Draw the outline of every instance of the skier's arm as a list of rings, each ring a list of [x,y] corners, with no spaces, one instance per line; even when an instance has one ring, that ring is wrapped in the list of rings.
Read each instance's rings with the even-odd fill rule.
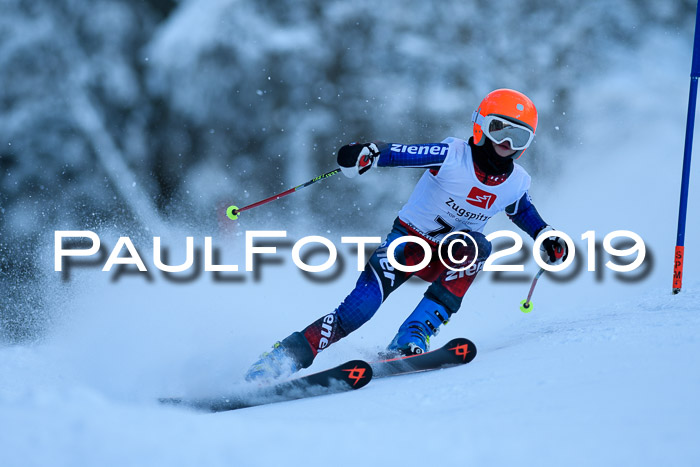
[[[517,226],[524,231],[534,239],[540,231],[547,227],[547,223],[542,218],[531,201],[527,191],[518,201],[506,207],[505,211],[508,216],[513,222]]]
[[[354,143],[341,147],[338,153],[338,162],[344,174],[351,178],[366,172],[376,165],[382,167],[439,168],[447,157],[450,146],[446,143],[407,145],[386,143],[379,141],[368,143]]]
[[[511,220],[520,228],[527,233],[534,239],[540,234],[546,234],[546,231],[555,230],[544,221],[532,203],[526,191],[520,199],[506,208],[506,213]],[[550,264],[559,264],[566,260],[568,253],[568,247],[566,243],[562,238],[554,236],[546,238],[542,243],[540,247],[540,253],[543,260]]]
[[[449,150],[449,144],[445,143],[418,144],[414,145],[406,145],[395,143],[383,143],[377,165],[381,167],[402,167],[425,168],[439,168],[447,157]]]

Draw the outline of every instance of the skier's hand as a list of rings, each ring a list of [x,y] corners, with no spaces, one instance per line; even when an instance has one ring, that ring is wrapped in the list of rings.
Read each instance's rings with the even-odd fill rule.
[[[338,155],[338,162],[344,175],[350,178],[363,174],[372,168],[377,160],[380,152],[376,143],[351,143],[340,148]]]
[[[563,263],[566,259],[568,255],[568,247],[563,238],[554,236],[552,236],[545,239],[540,246],[540,255],[545,262],[551,265],[557,265]],[[552,227],[548,226],[537,235],[547,235],[547,231],[555,230]]]

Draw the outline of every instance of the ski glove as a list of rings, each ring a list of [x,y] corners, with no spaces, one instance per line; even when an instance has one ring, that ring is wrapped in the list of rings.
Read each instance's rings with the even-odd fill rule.
[[[554,236],[552,236],[545,239],[540,246],[540,255],[545,262],[551,265],[557,265],[563,263],[566,259],[568,255],[568,247],[563,238]],[[546,232],[554,230],[551,226],[547,226],[538,233],[538,235],[546,235]]]
[[[363,174],[372,168],[377,160],[380,153],[378,146],[374,143],[351,143],[340,148],[338,155],[338,162],[344,175],[350,178]]]

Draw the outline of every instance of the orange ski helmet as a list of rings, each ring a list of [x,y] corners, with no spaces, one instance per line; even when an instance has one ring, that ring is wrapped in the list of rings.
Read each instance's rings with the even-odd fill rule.
[[[490,134],[488,129],[481,128],[485,118],[492,115],[512,122],[522,126],[531,131],[531,135],[523,148],[515,151],[517,152],[510,157],[517,160],[531,142],[537,127],[538,117],[537,111],[532,101],[525,95],[517,91],[510,89],[499,89],[489,93],[482,101],[477,110],[473,113],[472,122],[474,122],[473,131],[474,143],[478,146],[482,146]],[[511,139],[511,146],[513,146],[513,140]],[[503,141],[495,141],[499,143]]]

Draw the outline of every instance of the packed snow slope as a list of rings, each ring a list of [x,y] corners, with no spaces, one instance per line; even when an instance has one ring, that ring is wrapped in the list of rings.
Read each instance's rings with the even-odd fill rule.
[[[697,182],[691,188],[684,293],[670,295],[672,258],[684,130],[689,46],[661,37],[646,45],[655,62],[621,62],[619,71],[581,89],[576,101],[587,117],[578,140],[560,151],[566,159],[562,173],[540,173],[533,181],[532,196],[545,218],[573,237],[585,259],[581,233],[594,229],[600,238],[611,230],[633,230],[643,237],[650,253],[648,275],[627,283],[605,268],[601,278],[584,270],[565,283],[544,275],[534,295],[535,311],[523,315],[518,307],[530,284],[500,282],[484,273],[471,288],[461,310],[434,341],[437,346],[456,336],[470,337],[480,349],[477,358],[465,367],[374,381],[360,391],[210,415],[157,405],[157,396],[221,391],[239,385],[247,365],[272,343],[334,308],[353,286],[356,274],[349,266],[338,280],[323,284],[308,282],[291,263],[287,249],[285,264],[266,267],[260,282],[214,283],[209,275],[187,284],[173,284],[154,273],[152,283],[132,274],[114,282],[97,268],[76,271],[69,286],[49,283],[40,293],[56,294],[56,324],[40,344],[0,347],[0,466],[247,465],[510,465],[699,465],[700,373],[700,223],[696,216],[700,198]],[[367,358],[385,345],[421,296],[425,286],[410,282],[389,299],[371,322],[318,357],[312,369],[321,369],[350,358]],[[366,234],[384,235],[392,219],[377,219],[379,231]],[[509,227],[507,219],[494,221],[491,230]],[[388,169],[365,175],[369,177],[391,177]],[[306,234],[323,234],[323,217],[317,219],[318,228]],[[693,181],[700,177],[695,163]],[[539,130],[543,139],[551,128]],[[527,273],[536,271],[530,260]]]

